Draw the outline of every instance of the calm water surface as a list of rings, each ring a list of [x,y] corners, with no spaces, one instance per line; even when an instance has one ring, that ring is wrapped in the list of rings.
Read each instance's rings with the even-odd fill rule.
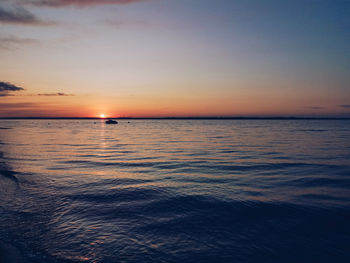
[[[116,126],[93,120],[0,120],[0,241],[16,246],[28,262],[261,262],[350,262],[350,121],[339,120],[142,120],[122,121]]]

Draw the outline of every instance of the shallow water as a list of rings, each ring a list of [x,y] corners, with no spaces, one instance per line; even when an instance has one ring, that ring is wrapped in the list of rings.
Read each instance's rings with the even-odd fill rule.
[[[118,125],[105,125],[102,121],[84,120],[0,120],[0,131],[0,240],[16,247],[29,262],[297,262],[350,262],[350,121],[346,120],[130,120],[121,120]]]

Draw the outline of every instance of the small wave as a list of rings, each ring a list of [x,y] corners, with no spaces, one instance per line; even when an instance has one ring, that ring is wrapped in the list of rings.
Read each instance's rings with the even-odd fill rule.
[[[93,183],[89,183],[84,185],[83,188],[89,189],[93,187],[103,187],[126,186],[140,184],[149,183],[154,181],[150,179],[144,179],[124,178],[110,178],[108,179],[103,179]]]
[[[88,191],[73,195],[67,195],[66,197],[72,200],[86,201],[90,202],[99,203],[101,202],[106,203],[110,203],[128,201],[147,200],[151,200],[156,198],[164,194],[164,191],[160,189],[154,189],[140,188],[128,187],[130,188],[116,189],[107,191],[99,194],[97,193],[89,193]]]
[[[319,177],[304,177],[295,179],[291,180],[288,180],[287,184],[297,186],[304,188],[313,187],[332,187],[350,189],[350,180],[346,178],[335,178],[327,177],[329,178]]]
[[[224,226],[227,230],[235,232],[234,229],[238,229],[243,226],[248,227],[249,223],[266,224],[272,218],[276,223],[280,219],[291,221],[295,218],[301,218],[307,216],[313,217],[314,220],[319,217],[319,214],[328,215],[328,219],[331,219],[333,213],[335,219],[337,218],[337,214],[350,216],[350,210],[332,208],[305,206],[298,205],[290,203],[276,202],[232,201],[226,201],[214,198],[210,198],[203,196],[191,195],[193,196],[174,196],[166,199],[158,200],[147,204],[142,213],[157,219],[151,224],[143,227],[144,228],[153,229],[163,227],[165,232],[174,227],[184,227],[189,225],[195,228],[200,227],[206,227],[210,228]],[[162,218],[167,218],[167,220],[162,220]],[[173,216],[174,215],[182,215],[180,216]]]
[[[303,195],[299,195],[299,197],[308,199],[312,199],[318,201],[330,201],[328,200],[335,201],[348,202],[349,200],[348,198],[344,197],[340,197],[328,194],[301,194]]]
[[[4,169],[1,169],[0,167],[0,175],[13,181],[17,183],[19,182],[18,178],[15,175],[16,173],[12,171]]]
[[[99,166],[106,166],[125,167],[148,167],[169,168],[172,166],[176,166],[179,164],[173,164],[166,162],[103,162],[83,160],[71,160],[67,161],[62,161],[58,163],[67,164],[78,164],[84,166],[90,166],[94,167]]]
[[[322,129],[298,129],[293,131],[300,132],[326,132],[330,130]]]
[[[247,165],[241,165],[221,164],[217,164],[217,163],[202,165],[203,168],[211,169],[221,171],[219,170],[226,171],[244,171],[255,170],[259,171],[278,170],[284,170],[282,169],[288,170],[292,168],[310,167],[314,168],[316,167],[320,168],[320,167],[329,169],[338,167],[335,165],[313,164],[309,163],[301,163],[303,162],[296,163],[288,162],[286,163],[269,163],[265,164],[259,163],[254,163]]]

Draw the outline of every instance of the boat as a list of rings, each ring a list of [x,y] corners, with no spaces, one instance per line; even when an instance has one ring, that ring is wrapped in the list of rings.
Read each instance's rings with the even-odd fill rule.
[[[107,124],[118,124],[118,122],[114,120],[108,120],[104,122]]]

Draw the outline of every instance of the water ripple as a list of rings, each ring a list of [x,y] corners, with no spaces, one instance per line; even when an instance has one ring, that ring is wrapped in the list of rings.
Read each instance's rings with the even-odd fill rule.
[[[341,121],[195,120],[189,121],[157,120],[133,120],[130,125],[123,119],[118,127],[109,127],[100,122],[85,120],[52,120],[48,121],[32,120],[23,122],[2,120],[0,127],[11,127],[11,130],[1,129],[0,156],[0,241],[12,244],[26,257],[28,263],[117,262],[296,262],[350,262],[349,244],[350,240],[350,160],[350,121]]]

